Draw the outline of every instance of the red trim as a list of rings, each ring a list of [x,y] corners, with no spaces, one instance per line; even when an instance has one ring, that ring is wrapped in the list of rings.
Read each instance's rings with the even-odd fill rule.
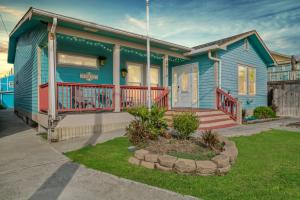
[[[219,88],[217,88],[216,91],[216,105],[217,109],[218,109],[224,112],[224,113],[229,115],[232,119],[236,121],[237,120],[237,116],[238,104],[237,99],[236,99],[229,94]]]

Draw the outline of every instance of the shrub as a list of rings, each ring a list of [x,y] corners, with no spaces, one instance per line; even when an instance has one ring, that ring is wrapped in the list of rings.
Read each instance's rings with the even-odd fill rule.
[[[188,139],[193,132],[198,129],[200,123],[197,116],[193,113],[189,112],[188,112],[181,114],[177,114],[173,116],[173,125],[174,129],[178,132],[178,137],[182,139]]]
[[[259,119],[273,118],[277,116],[276,115],[274,111],[269,107],[264,106],[260,106],[258,107],[257,107],[254,109],[253,116]]]
[[[5,108],[1,103],[0,105],[0,110],[2,109],[6,109]]]
[[[209,148],[214,149],[218,147],[219,147],[220,142],[216,133],[215,133],[210,129],[203,131],[201,136],[204,144],[208,146]]]
[[[127,111],[135,117],[134,121],[130,123],[126,130],[126,132],[131,142],[136,145],[140,143],[144,143],[149,139],[154,140],[152,139],[156,139],[159,135],[164,135],[166,130],[167,130],[167,122],[165,118],[164,120],[164,115],[166,111],[164,108],[160,108],[154,105],[149,112],[148,108],[144,106],[140,107],[134,107],[127,110]]]

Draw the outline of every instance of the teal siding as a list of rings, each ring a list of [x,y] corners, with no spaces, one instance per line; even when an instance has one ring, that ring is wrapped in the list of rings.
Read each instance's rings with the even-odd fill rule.
[[[241,40],[229,46],[228,46],[226,51],[219,51],[218,55],[222,60],[222,89],[226,91],[230,90],[232,95],[238,98],[243,103],[243,108],[248,109],[253,109],[258,106],[267,106],[267,66],[257,52],[250,42],[249,49],[245,50],[243,45],[245,40]],[[238,95],[238,64],[247,65],[256,68],[256,96],[242,95]]]
[[[48,82],[48,48],[46,47],[41,49],[41,84],[44,84]]]
[[[199,74],[198,89],[199,87],[198,98],[199,103],[198,104],[200,108],[210,108],[210,109],[215,107],[215,87],[214,70],[213,61],[209,60],[208,58],[208,54],[204,54],[196,57],[188,61],[180,63],[175,63],[169,62],[169,84],[171,87],[172,83],[172,68],[178,66],[186,64],[195,63],[197,62],[199,67],[198,70]]]
[[[128,67],[126,65],[127,62],[139,63],[144,64],[144,72],[146,69],[147,57],[138,55],[132,53],[128,53],[122,50],[121,49],[120,65],[120,69]],[[162,85],[163,78],[162,75],[162,61],[164,60],[160,59],[151,57],[150,64],[153,65],[154,65],[160,68],[160,75],[161,73],[160,80],[160,85]],[[120,77],[120,83],[121,85],[125,85],[126,83],[126,78]],[[142,51],[134,50],[141,53],[144,55],[147,53],[144,51]]]
[[[0,104],[6,108],[13,108],[14,106],[14,88],[12,83],[14,82],[14,75],[11,75],[6,77],[0,78]]]
[[[47,25],[39,25],[30,31],[25,33],[18,39],[14,64],[15,76],[15,109],[23,111],[34,114],[38,112],[38,99],[37,94],[38,96],[37,83],[37,49],[39,44],[46,38],[47,34]]]

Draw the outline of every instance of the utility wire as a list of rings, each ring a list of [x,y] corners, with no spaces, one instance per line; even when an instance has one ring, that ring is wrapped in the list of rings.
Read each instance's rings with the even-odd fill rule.
[[[9,34],[7,30],[6,26],[3,19],[2,15],[0,13],[0,17],[4,28],[8,36],[9,36]]]

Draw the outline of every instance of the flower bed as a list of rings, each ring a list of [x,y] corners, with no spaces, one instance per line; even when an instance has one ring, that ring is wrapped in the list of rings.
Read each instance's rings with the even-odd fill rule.
[[[235,161],[238,155],[238,151],[234,142],[228,140],[227,138],[219,136],[219,140],[224,144],[223,151],[222,151],[209,160],[202,160],[186,159],[173,156],[167,154],[163,154],[159,151],[155,152],[144,149],[146,148],[135,151],[134,155],[128,159],[129,163],[145,167],[145,168],[161,170],[162,171],[173,171],[177,173],[187,174],[191,174],[203,176],[214,175],[221,175],[225,174],[230,170],[231,166]]]

